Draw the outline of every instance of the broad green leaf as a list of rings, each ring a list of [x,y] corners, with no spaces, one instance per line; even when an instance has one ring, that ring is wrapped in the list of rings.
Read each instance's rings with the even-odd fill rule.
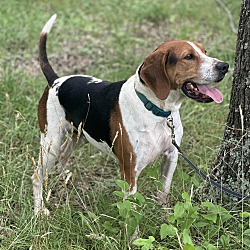
[[[119,231],[117,227],[113,227],[113,226],[109,221],[105,221],[103,225],[105,229],[109,231],[110,233],[114,234],[118,232]]]
[[[206,221],[208,220],[203,220],[201,219],[195,223],[195,227],[196,226],[201,228],[209,225],[210,224]]]
[[[188,174],[182,171],[179,173],[180,178],[184,180],[188,180],[190,177]]]
[[[195,250],[195,247],[194,246],[189,244],[185,244],[184,246],[184,250]]]
[[[202,214],[201,216],[206,219],[213,222],[214,223],[216,223],[217,218],[217,214]]]
[[[140,222],[142,218],[142,214],[139,212],[135,210],[134,209],[133,207],[130,212],[131,212],[131,216],[132,216],[136,219],[138,223]]]
[[[187,210],[187,212],[192,212],[193,207],[191,202],[190,201],[186,201],[183,205],[184,210]]]
[[[250,239],[244,237],[243,240],[244,244],[249,247],[250,245]]]
[[[250,217],[250,213],[245,211],[245,212],[240,213],[241,218],[246,218]]]
[[[233,217],[228,210],[227,210],[221,206],[217,205],[216,207],[218,212],[218,214],[222,223],[223,223],[232,218]]]
[[[177,231],[177,229],[172,225],[168,225],[164,223],[164,224],[161,225],[160,233],[161,239],[162,240],[166,238],[168,236],[175,236]]]
[[[189,229],[194,223],[196,219],[192,218],[188,219],[187,218],[183,224],[183,227],[187,229]]]
[[[118,209],[120,215],[124,218],[127,216],[127,209],[124,208],[124,204],[122,202],[118,202],[117,204],[116,202],[116,205]]]
[[[206,219],[213,222],[214,223],[216,223],[217,218],[217,214],[211,213],[207,213],[209,214],[202,214],[201,216]]]
[[[142,246],[149,247],[144,249],[150,249],[154,246],[153,245],[152,243],[156,240],[155,239],[153,236],[149,236],[149,237],[150,238],[146,239],[139,238],[134,241],[133,244],[137,246]]]
[[[127,200],[122,201],[124,202],[120,202],[116,203],[117,209],[118,207],[119,213],[120,215],[125,218],[129,212],[131,210],[132,206],[131,202]]]
[[[192,240],[189,234],[189,230],[188,229],[184,229],[183,232],[183,242],[184,244],[188,244],[192,246],[193,246]]]
[[[182,197],[186,202],[190,202],[190,196],[187,192],[183,192],[185,193],[182,193]]]
[[[145,203],[145,199],[143,195],[138,192],[137,191],[134,195],[137,200],[138,200],[140,205],[146,204]]]
[[[204,250],[204,248],[200,246],[195,246],[195,250]]]
[[[130,217],[127,222],[127,225],[128,235],[131,236],[134,234],[135,230],[138,225],[137,219],[133,217]]]
[[[131,210],[132,206],[132,204],[129,200],[125,200],[123,201],[124,207],[124,208],[128,210],[128,211]]]
[[[224,248],[228,247],[230,242],[230,237],[226,235],[222,235],[220,238],[221,243],[223,247]]]
[[[209,202],[203,202],[202,205],[208,208],[208,210],[207,215],[203,216],[205,219],[205,217],[209,220],[216,222],[216,221],[219,215],[219,218],[222,223],[223,223],[231,218],[232,218],[232,216],[229,212],[229,211],[224,208],[223,207],[218,205],[214,205],[213,203]],[[216,216],[216,220],[215,218]]]
[[[219,249],[215,246],[211,244],[207,245],[207,248],[205,249],[210,250],[217,250]]]
[[[122,191],[114,191],[113,193],[117,196],[121,198],[124,198],[125,195],[124,194]]]
[[[168,216],[168,222],[173,223],[174,223],[174,222],[176,219],[174,215],[172,214]]]
[[[243,234],[249,236],[250,236],[250,229],[248,229],[244,231]]]
[[[202,202],[202,205],[206,207],[210,210],[211,210],[215,209],[216,205],[212,204],[214,203],[208,202]]]
[[[130,187],[130,186],[126,181],[120,180],[116,180],[116,182],[117,186],[121,188],[121,189],[125,191],[129,191]]]
[[[195,186],[195,187],[199,187],[200,183],[198,179],[193,176],[192,178],[191,176],[191,179],[192,181]]]
[[[185,211],[184,206],[184,204],[180,202],[177,202],[177,203],[174,208],[174,214],[175,218],[179,218],[183,216],[181,215],[183,215]]]

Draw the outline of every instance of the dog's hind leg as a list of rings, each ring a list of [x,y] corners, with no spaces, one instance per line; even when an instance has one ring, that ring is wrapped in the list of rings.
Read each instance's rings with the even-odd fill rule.
[[[34,211],[36,215],[41,212],[43,212],[48,215],[49,211],[44,207],[43,200],[43,183],[46,179],[48,175],[50,170],[54,167],[56,162],[59,158],[61,144],[64,136],[64,132],[63,128],[52,129],[48,127],[47,134],[41,133],[40,151],[39,155],[38,166],[34,173],[32,177],[33,186],[34,204]]]
[[[72,137],[67,137],[63,144],[61,145],[60,150],[60,155],[58,165],[58,171],[62,172],[64,169],[74,148],[77,142],[76,136],[74,135],[70,136]]]
[[[66,139],[60,148],[60,155],[58,167],[58,171],[63,171],[73,150],[77,147],[83,144],[87,143],[87,141],[83,135],[79,136],[75,133],[73,131],[73,134],[71,136],[69,135],[68,134]]]

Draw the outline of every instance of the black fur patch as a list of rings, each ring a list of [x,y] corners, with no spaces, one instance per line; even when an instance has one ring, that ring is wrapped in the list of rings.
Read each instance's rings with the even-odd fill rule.
[[[69,122],[73,122],[73,124],[77,129],[81,122],[82,122],[84,130],[94,139],[99,142],[104,141],[111,147],[112,143],[110,137],[110,124],[109,124],[111,113],[114,109],[115,105],[118,101],[120,91],[122,86],[125,81],[123,81],[112,83],[104,81],[100,82],[93,82],[93,79],[90,77],[78,76],[74,76],[65,81],[61,86],[59,90],[58,95],[59,101],[65,110],[66,118]]]
[[[145,85],[145,83],[142,79],[140,75],[141,69],[144,63],[140,66],[140,67],[138,71],[139,77],[142,84]]]
[[[169,65],[173,66],[176,65],[177,61],[178,63],[178,58],[177,58],[175,53],[171,52],[173,53],[170,53],[168,57],[168,61]]]

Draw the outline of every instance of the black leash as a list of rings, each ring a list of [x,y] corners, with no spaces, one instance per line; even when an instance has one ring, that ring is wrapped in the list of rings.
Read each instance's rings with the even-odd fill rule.
[[[167,123],[171,131],[172,144],[175,146],[179,153],[188,164],[206,181],[227,194],[242,200],[249,199],[250,199],[250,195],[246,196],[242,196],[242,194],[241,194],[223,186],[219,183],[215,181],[205,174],[188,159],[181,150],[179,146],[177,144],[175,140],[174,128],[173,121],[172,117],[167,120]]]

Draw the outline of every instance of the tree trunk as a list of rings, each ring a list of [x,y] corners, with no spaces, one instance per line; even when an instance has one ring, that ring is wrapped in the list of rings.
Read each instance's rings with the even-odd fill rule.
[[[211,177],[225,186],[240,193],[245,196],[250,194],[250,0],[243,0],[239,24],[236,51],[235,67],[233,77],[234,77],[228,116],[221,148],[212,170]],[[230,204],[230,207],[234,206],[237,204],[236,200],[224,194],[219,190],[206,185],[206,198],[226,205]],[[246,200],[243,204],[250,205],[250,201]],[[203,190],[203,199],[204,197],[204,188]]]

